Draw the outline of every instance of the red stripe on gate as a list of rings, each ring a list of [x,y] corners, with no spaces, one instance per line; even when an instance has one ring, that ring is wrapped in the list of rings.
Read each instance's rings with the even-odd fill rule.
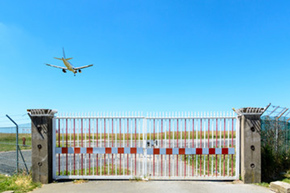
[[[158,148],[153,148],[153,155],[157,155],[160,154],[160,149]]]
[[[233,127],[234,123],[234,119],[232,119],[232,137],[231,135],[232,139],[232,146],[231,146],[233,149],[233,129],[234,125]],[[232,158],[231,161],[231,165],[232,171],[231,169],[231,174],[233,177],[233,155],[230,157]]]
[[[127,147],[129,147],[129,119],[127,119]],[[127,175],[129,175],[129,156],[127,153]]]
[[[81,119],[81,147],[83,147],[83,119]],[[81,154],[81,175],[83,175],[83,154]]]
[[[202,153],[202,148],[196,148],[196,153],[197,155],[201,155]]]
[[[161,149],[163,146],[163,119],[161,119]],[[161,176],[163,176],[163,157],[161,154]]]
[[[185,153],[185,148],[179,148],[179,155],[184,155]]]
[[[226,119],[224,119],[224,147],[225,147],[225,143],[226,129]],[[225,176],[225,156],[224,154],[223,161],[223,176]],[[223,155],[223,151],[222,149],[222,152]],[[222,148],[223,149],[224,149],[225,148]]]
[[[200,119],[200,147],[202,147],[202,119]]]
[[[58,121],[58,147],[60,147],[60,118]],[[60,155],[59,153],[58,160],[58,175],[60,175]]]
[[[178,122],[179,124],[179,119],[177,119],[177,149],[178,147],[178,133],[179,125]],[[178,155],[176,155],[177,159],[176,160],[177,162],[176,173],[178,177]]]
[[[199,152],[201,152],[200,154],[202,154],[202,149],[201,150],[202,144],[202,119],[200,119],[200,146],[199,150],[200,148]],[[200,177],[201,175],[202,160],[201,155],[199,156],[200,158]],[[198,154],[197,151],[196,153]]]
[[[223,155],[228,154],[228,148],[222,148],[222,153]]]
[[[119,175],[121,175],[121,160],[122,156],[120,152],[122,151],[120,149],[119,151],[120,148],[118,148],[118,153],[120,154],[119,157],[120,157],[119,162]],[[121,147],[121,119],[119,119],[119,146]],[[124,149],[123,147],[123,151],[124,153]]]
[[[136,175],[136,170],[137,162],[136,164],[137,156],[136,155],[137,151],[136,146],[137,148],[137,140],[136,142],[137,138],[136,140],[137,136],[137,122],[135,118],[135,150],[136,148],[135,157],[135,177]],[[132,150],[131,151],[132,153]]]
[[[215,153],[215,148],[209,148],[209,153],[210,155],[214,155]]]
[[[205,155],[211,154],[209,155],[215,155],[216,153],[216,149],[218,149],[220,148],[205,148],[205,152],[204,153],[203,148],[195,148],[196,152],[196,153],[191,155]],[[190,155],[192,154],[186,154],[185,152],[186,148],[175,148],[179,153],[174,155]],[[88,154],[94,154],[93,151],[94,148],[92,147],[81,148],[84,149],[85,149],[87,155]],[[160,153],[160,148],[153,148],[153,154],[156,155],[164,155]],[[173,148],[164,148],[167,155],[172,155],[173,153]],[[112,152],[112,148],[110,147],[105,147],[105,154],[115,154],[113,153]],[[70,147],[61,147],[61,153],[59,154],[67,154],[68,152],[68,148]],[[221,154],[225,155],[229,154],[229,148],[221,148],[222,151]],[[74,149],[73,147],[74,154],[79,154],[81,153],[81,149],[80,147],[75,147]],[[130,148],[130,153],[128,154],[137,154],[137,148],[133,147]],[[119,154],[124,154],[124,149],[126,148],[120,147],[122,148],[117,148]],[[102,148],[97,148],[102,150],[104,149]],[[188,148],[191,149],[195,149],[193,148]],[[208,154],[206,150],[207,150],[208,149]],[[95,153],[98,154],[100,153]]]
[[[96,147],[98,147],[98,118],[96,121]]]
[[[73,123],[73,133],[74,131],[73,136],[74,136],[73,147],[75,147],[75,118],[73,121],[74,125]],[[74,172],[73,172],[75,176],[75,153],[74,155]]]
[[[130,148],[130,153],[132,154],[136,154],[137,152],[137,148]]]
[[[112,151],[110,147],[109,148],[105,148],[105,153],[107,154],[111,154]]]
[[[192,148],[194,148],[194,120],[193,118],[192,125]],[[194,176],[194,157],[192,154],[192,176]]]
[[[89,175],[91,175],[91,156],[89,153]],[[90,141],[91,137],[90,124],[90,118],[89,121],[89,147],[92,145],[90,144],[91,142],[90,143],[91,139]],[[90,150],[92,151],[92,149]],[[90,152],[92,153],[94,152]],[[88,151],[88,150],[87,149],[87,151]]]
[[[62,155],[63,154],[67,154],[68,152],[68,148],[66,147],[65,147],[61,148]]]
[[[112,159],[111,157],[112,161],[111,159],[112,163],[111,175],[113,175],[114,163],[114,158],[113,160],[114,156],[112,153]],[[112,141],[112,148],[114,146],[113,141],[113,118],[112,120],[112,133],[111,137]]]
[[[122,148],[118,148],[118,153],[120,154],[124,154],[124,148],[120,147]]]
[[[76,148],[78,147],[74,148],[74,153],[76,154],[80,154],[80,148]]]
[[[67,152],[68,142],[68,121],[66,118],[66,175],[68,175],[68,156]]]
[[[96,147],[98,147],[98,119],[96,119]],[[98,153],[96,156],[96,175],[98,175],[98,166],[99,168],[98,163]]]
[[[153,143],[155,143],[155,118],[153,121]],[[153,153],[153,176],[155,176],[155,159],[154,150]]]
[[[104,147],[107,147],[106,142],[106,119],[104,119]],[[104,175],[106,175],[106,154],[104,154]]]
[[[217,143],[218,135],[218,119],[216,119],[216,149],[218,147]],[[217,176],[217,160],[218,158],[216,154],[216,156],[216,178]]]
[[[184,157],[184,176],[186,176],[186,157]],[[184,120],[185,124],[185,140],[184,147],[186,147],[186,119]],[[179,149],[179,154],[181,154],[180,151]],[[185,151],[184,149],[184,153],[185,155]]]
[[[86,150],[87,154],[93,154],[93,148],[92,147],[88,147]]]
[[[208,149],[209,147],[209,142],[210,128],[210,119],[208,119]],[[208,177],[209,175],[209,155],[207,156],[208,158],[208,166],[207,164],[208,170]]]
[[[166,149],[166,154],[170,155],[169,156],[169,177],[170,175],[170,167],[171,169],[170,165],[171,167],[170,162],[170,156],[172,153],[172,149],[168,149]],[[169,118],[169,148],[170,148],[170,141],[171,135],[170,137],[171,131],[171,121]]]

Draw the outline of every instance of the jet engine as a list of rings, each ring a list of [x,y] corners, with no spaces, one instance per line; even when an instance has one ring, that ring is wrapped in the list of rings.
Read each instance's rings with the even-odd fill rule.
[[[65,73],[66,73],[66,70],[64,69],[61,70]]]
[[[79,73],[83,72],[80,70],[82,69],[77,70],[79,71]]]

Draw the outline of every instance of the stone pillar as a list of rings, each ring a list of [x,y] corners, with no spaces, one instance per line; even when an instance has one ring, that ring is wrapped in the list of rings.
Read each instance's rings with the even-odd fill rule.
[[[241,177],[244,183],[261,183],[261,138],[260,134],[261,126],[260,115],[264,112],[264,108],[241,108],[236,111],[240,117],[241,147]]]
[[[53,167],[52,169],[53,145],[53,140],[52,142],[53,134],[53,118],[56,111],[48,109],[28,109],[28,114],[31,119],[31,127],[32,149],[32,178],[34,182],[40,182],[44,184],[50,183],[53,179],[52,177],[52,173]]]

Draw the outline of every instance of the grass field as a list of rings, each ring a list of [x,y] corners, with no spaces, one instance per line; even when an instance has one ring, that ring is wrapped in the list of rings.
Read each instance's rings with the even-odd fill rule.
[[[15,151],[16,149],[16,134],[12,134],[0,133],[0,152],[7,151]],[[21,150],[30,149],[31,149],[31,134],[19,134],[19,141],[18,143]],[[26,146],[23,146],[22,143],[22,138],[25,137],[26,139]]]
[[[32,180],[32,179],[31,175],[27,175],[24,173],[16,175],[10,176],[8,176],[0,175],[0,192],[7,191],[13,191],[16,193],[25,193],[31,191],[36,188],[38,187],[42,187],[40,183],[34,183]]]
[[[145,135],[146,140],[153,139],[157,140],[166,139],[176,139],[181,140],[180,139],[184,140],[186,137],[186,140],[190,140],[194,137],[194,140],[205,139],[203,138],[208,139],[208,137],[211,139],[217,139],[215,138],[222,139],[231,139],[233,134],[233,138],[237,137],[236,136],[236,132],[235,131],[231,132],[226,132],[224,136],[224,132],[217,132],[219,133],[213,132],[215,133],[205,131],[199,132],[194,131],[194,135],[193,135],[191,131],[190,134],[183,132],[178,132],[178,136],[176,130],[175,132],[171,132],[155,133],[155,135],[151,133],[146,136]],[[98,136],[96,133],[90,134],[73,133],[65,134],[60,133],[59,135],[57,132],[56,136],[57,146],[59,146],[58,141],[59,137],[61,145],[63,139],[65,144],[66,139],[69,141],[73,141],[73,140],[77,141],[82,139],[85,140],[90,140],[92,142],[97,140],[95,139],[104,140],[105,137],[107,141],[117,140],[134,140],[143,140],[143,134],[133,134],[129,133],[128,135],[123,133],[119,134],[111,133],[98,133]]]

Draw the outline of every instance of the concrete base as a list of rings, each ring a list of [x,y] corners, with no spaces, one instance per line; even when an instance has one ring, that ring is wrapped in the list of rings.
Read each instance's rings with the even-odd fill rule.
[[[290,184],[288,183],[283,182],[279,181],[274,181],[276,182],[271,182],[270,185],[270,189],[278,193],[290,193]]]

